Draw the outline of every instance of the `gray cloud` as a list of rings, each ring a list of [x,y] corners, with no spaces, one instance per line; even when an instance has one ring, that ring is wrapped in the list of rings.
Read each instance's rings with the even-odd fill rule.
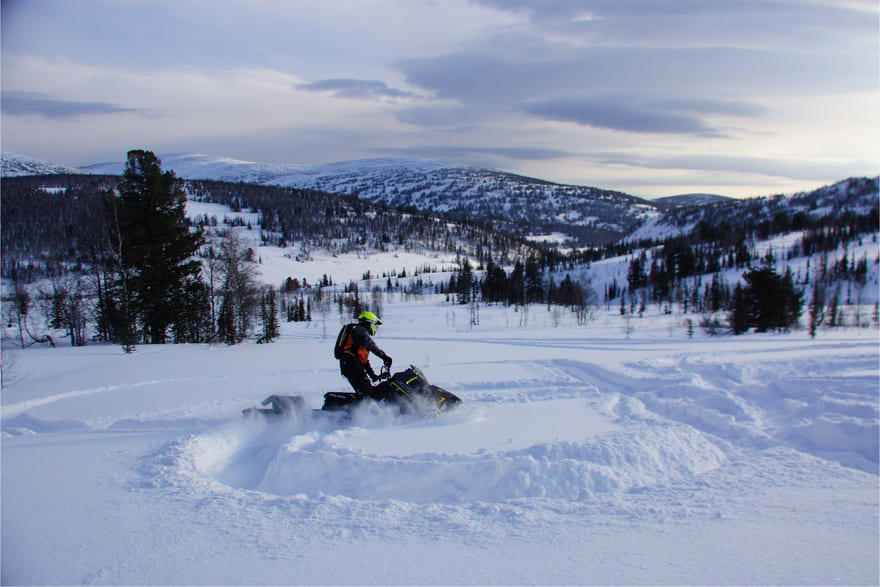
[[[572,47],[534,46],[525,54],[494,55],[486,52],[460,53],[398,62],[399,69],[405,74],[408,83],[434,93],[439,97],[501,104],[567,94],[604,91],[650,91],[659,97],[691,96],[696,98],[723,95],[737,96],[784,92],[824,93],[832,86],[838,92],[876,89],[880,75],[875,71],[876,59],[848,60],[826,55],[805,54],[796,52],[732,48]]]
[[[0,96],[0,104],[3,114],[10,115],[35,115],[57,120],[74,119],[83,116],[103,115],[133,112],[138,112],[137,109],[126,108],[115,104],[103,102],[89,102],[54,99],[43,93],[8,90],[4,90]]]
[[[718,114],[740,116],[757,116],[767,112],[765,108],[757,104],[739,100],[686,98],[663,98],[659,99],[651,99],[647,101],[649,105],[669,110],[708,114]]]
[[[619,152],[596,153],[584,154],[601,165],[620,165],[655,170],[668,170],[672,169],[747,174],[758,174],[771,177],[793,177],[818,181],[826,181],[830,178],[840,178],[862,174],[874,167],[869,161],[853,161],[843,162],[835,161],[728,155],[705,155],[696,153],[667,156],[646,156],[635,153]]]
[[[472,0],[478,3],[499,9],[528,15],[530,24],[545,33],[563,34],[589,38],[591,44],[632,44],[634,39],[645,46],[711,46],[815,48],[819,45],[852,52],[855,47],[864,47],[865,38],[876,38],[877,3],[872,0],[845,2],[834,0],[799,1],[785,0],[739,0],[732,2],[697,0],[680,0],[660,2],[653,0]]]
[[[720,114],[744,116],[754,116],[764,112],[762,107],[743,101],[685,98],[658,99],[633,93],[554,98],[523,103],[521,108],[531,115],[551,120],[577,123],[581,125],[625,131],[649,133],[685,133],[706,136],[719,136],[719,131],[707,125],[700,115],[709,114]]]
[[[560,98],[537,101],[523,104],[523,109],[528,113],[542,118],[622,131],[653,133],[687,133],[705,135],[716,134],[715,130],[707,126],[697,117],[675,112],[670,112],[614,97],[586,97],[582,98]]]
[[[335,97],[365,99],[388,98],[399,98],[414,97],[413,93],[390,87],[384,82],[377,80],[364,80],[348,78],[332,78],[296,85],[298,89],[315,92],[329,92]]]
[[[400,122],[426,128],[456,130],[477,128],[487,121],[497,117],[500,105],[494,108],[478,106],[473,104],[466,106],[452,106],[427,102],[414,106],[395,110],[394,116]]]
[[[593,127],[648,133],[688,133],[701,136],[720,136],[709,120],[712,115],[756,117],[766,111],[759,103],[766,96],[792,95],[813,96],[836,92],[875,90],[880,80],[875,61],[843,59],[833,55],[780,50],[725,47],[691,48],[617,47],[563,47],[530,42],[528,51],[498,53],[487,50],[405,60],[397,64],[409,83],[441,99],[457,101],[461,111],[486,112],[489,120],[499,112],[519,109],[532,116]],[[413,123],[431,125],[451,116],[442,110],[434,115],[426,108],[401,115]]]

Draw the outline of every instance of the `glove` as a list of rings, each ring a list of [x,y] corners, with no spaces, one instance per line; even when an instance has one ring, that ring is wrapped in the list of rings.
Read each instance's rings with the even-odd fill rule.
[[[390,368],[392,364],[392,359],[390,356],[386,355],[383,358],[384,365],[386,368]]]
[[[372,381],[375,382],[379,381],[380,377],[374,373],[370,372],[369,375]]]

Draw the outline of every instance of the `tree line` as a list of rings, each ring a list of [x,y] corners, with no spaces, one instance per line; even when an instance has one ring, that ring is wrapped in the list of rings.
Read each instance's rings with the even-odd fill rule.
[[[535,247],[520,238],[494,231],[483,225],[455,223],[439,217],[378,207],[350,196],[336,196],[315,191],[206,181],[184,181],[161,169],[161,163],[151,151],[129,151],[123,176],[55,176],[12,178],[3,182],[2,276],[14,283],[9,321],[19,324],[20,342],[52,342],[27,326],[36,302],[41,304],[53,327],[64,329],[74,345],[84,345],[90,330],[94,340],[117,342],[129,350],[142,343],[223,341],[232,345],[252,336],[265,343],[276,337],[279,310],[291,320],[306,319],[306,308],[291,307],[282,295],[280,310],[275,290],[257,284],[255,252],[237,240],[232,226],[219,227],[216,219],[204,217],[191,221],[185,214],[186,199],[228,205],[233,211],[250,210],[259,214],[262,244],[283,246],[297,243],[299,259],[309,259],[312,250],[320,248],[335,254],[397,250],[453,251],[463,255],[498,255],[505,260]],[[295,290],[310,284],[289,278],[279,289]],[[27,286],[38,281],[42,284],[34,291]],[[330,285],[327,276],[316,286]]]
[[[265,343],[277,336],[279,314],[291,321],[311,321],[313,309],[327,315],[322,288],[333,283],[327,275],[315,285],[289,277],[277,291],[257,284],[255,254],[237,239],[231,225],[220,229],[215,218],[187,219],[184,208],[187,199],[221,204],[259,214],[262,245],[298,245],[297,257],[305,259],[318,247],[336,253],[421,249],[458,252],[457,269],[448,282],[427,285],[418,278],[405,287],[407,295],[430,289],[470,308],[475,321],[479,303],[558,305],[571,308],[582,322],[600,299],[586,276],[592,262],[621,252],[631,257],[624,281],[607,283],[603,292],[606,304],[619,299],[621,314],[643,312],[647,302],[669,309],[676,302],[684,312],[726,312],[730,331],[789,329],[803,312],[805,292],[809,287],[811,329],[839,322],[839,305],[853,301],[853,285],[842,291],[841,282],[855,284],[857,302],[872,260],[847,255],[833,260],[826,253],[814,269],[799,277],[773,270],[777,254],[791,258],[845,247],[877,229],[877,204],[822,216],[784,209],[777,199],[770,199],[772,214],[767,217],[768,202],[744,204],[761,221],[756,225],[742,220],[736,227],[723,221],[715,234],[702,224],[688,236],[676,236],[643,248],[627,242],[565,254],[477,224],[458,224],[438,216],[371,205],[352,196],[336,196],[315,191],[207,181],[183,181],[161,170],[161,162],[149,151],[130,151],[123,177],[87,176],[12,178],[3,183],[2,275],[14,282],[12,321],[19,324],[20,339],[41,340],[44,335],[29,332],[26,320],[34,302],[26,285],[40,279],[47,283],[36,292],[54,328],[64,328],[74,344],[84,344],[89,324],[98,340],[119,342],[129,349],[140,343],[220,341],[233,344],[252,336]],[[751,244],[756,234],[798,229],[804,236],[787,250],[758,255]],[[352,311],[380,299],[363,302],[353,283],[331,303]],[[731,288],[719,275],[728,268],[743,271],[743,281]],[[847,191],[853,199],[872,186],[854,182]],[[387,275],[386,293],[401,287]]]
[[[192,224],[185,212],[186,195],[182,183],[171,171],[162,171],[160,162],[151,151],[128,151],[124,175],[115,181],[95,180],[73,194],[18,187],[24,194],[3,189],[5,245],[3,274],[13,280],[13,320],[18,323],[21,344],[26,332],[32,342],[53,342],[31,332],[27,325],[35,300],[26,285],[37,277],[48,283],[37,290],[52,326],[66,329],[73,345],[85,345],[87,325],[91,324],[95,340],[117,342],[129,352],[142,343],[223,341],[237,343],[250,332],[261,301],[252,259],[232,234],[216,245],[206,245],[203,228]],[[25,222],[28,204],[46,214],[42,222]],[[19,233],[33,225],[46,241],[40,242]],[[263,328],[263,338],[270,339],[277,330],[268,325]]]

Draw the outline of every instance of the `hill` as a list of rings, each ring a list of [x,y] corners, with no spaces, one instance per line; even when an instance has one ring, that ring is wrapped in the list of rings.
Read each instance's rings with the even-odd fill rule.
[[[36,159],[6,151],[3,151],[0,160],[0,177],[14,177],[40,175],[65,174],[84,174],[93,172],[85,170],[53,164],[39,159]]]
[[[495,228],[523,235],[563,234],[576,246],[603,245],[618,239],[646,220],[659,214],[658,207],[649,201],[619,192],[590,187],[565,185],[488,169],[458,166],[431,160],[397,159],[369,159],[314,166],[262,164],[199,154],[160,155],[164,169],[173,169],[178,177],[289,187],[355,196],[388,207],[442,213],[453,219],[478,219],[490,222]],[[123,172],[122,163],[105,163],[84,167],[89,172],[108,174]]]
[[[738,200],[711,194],[687,194],[649,201],[616,191],[580,186],[565,185],[493,170],[452,165],[433,160],[384,158],[344,162],[313,166],[257,163],[222,157],[186,153],[162,155],[163,169],[172,169],[179,178],[294,189],[352,196],[389,209],[431,214],[527,237],[546,246],[569,248],[602,247],[618,242],[660,242],[667,238],[684,234],[704,241],[717,237],[717,232],[741,231],[785,218],[798,223],[797,217],[839,216],[846,213],[866,214],[877,202],[877,178],[852,178],[812,191],[799,194]],[[16,164],[4,154],[4,168],[59,173],[44,164],[27,165],[19,156]],[[91,165],[83,169],[93,174],[118,175],[124,170],[121,162]],[[693,234],[700,227],[702,234]]]

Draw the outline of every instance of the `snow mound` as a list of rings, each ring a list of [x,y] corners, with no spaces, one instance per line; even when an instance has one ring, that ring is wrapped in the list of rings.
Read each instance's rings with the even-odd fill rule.
[[[392,500],[422,504],[435,503],[458,504],[530,498],[587,500],[596,494],[628,491],[678,482],[721,467],[726,459],[722,451],[699,432],[687,426],[651,426],[631,417],[621,418],[590,405],[583,399],[561,399],[487,407],[466,406],[459,412],[432,420],[395,425],[322,430],[297,422],[280,423],[251,422],[193,438],[183,451],[192,457],[184,459],[197,473],[237,489],[253,490],[271,495],[316,497],[326,495],[369,501]],[[382,414],[375,414],[374,424],[382,421]]]

